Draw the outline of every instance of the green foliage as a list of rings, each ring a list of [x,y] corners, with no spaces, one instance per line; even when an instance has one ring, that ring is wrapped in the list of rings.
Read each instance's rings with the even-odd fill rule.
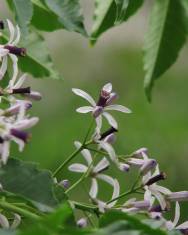
[[[11,8],[14,12],[15,14],[16,20],[20,26],[21,29],[24,34],[27,34],[28,32],[28,25],[29,25],[32,18],[33,11],[33,7],[31,1],[19,0],[7,0],[8,3]]]
[[[3,185],[3,189],[8,192],[16,194],[24,197],[29,200],[42,211],[48,211],[57,205],[57,200],[54,195],[53,188],[53,180],[51,175],[49,171],[43,170],[37,170],[36,164],[30,163],[26,163],[16,159],[10,159],[6,165],[0,168],[0,172],[1,184]]]
[[[113,27],[119,23],[120,23],[129,19],[129,17],[133,15],[141,6],[143,2],[143,0],[133,1],[128,1],[110,0],[104,1],[96,0],[95,2],[95,6],[94,23],[92,28],[91,39],[91,43],[94,44],[99,36],[104,32],[112,27]]]
[[[26,57],[20,58],[19,63],[20,68],[23,72],[27,72],[38,78],[49,77],[53,79],[56,79],[61,78],[54,69],[53,67],[53,63],[44,39],[40,34],[33,32],[28,36],[26,40],[25,40],[20,44],[24,47],[27,48],[27,53]]]
[[[184,10],[182,6],[181,1],[177,0],[156,0],[151,14],[149,30],[146,37],[145,46],[144,67],[146,72],[144,84],[147,96],[150,101],[151,97],[151,90],[155,80],[161,75],[174,63],[177,58],[178,54],[180,50],[184,44],[186,39],[186,27],[184,15]]]

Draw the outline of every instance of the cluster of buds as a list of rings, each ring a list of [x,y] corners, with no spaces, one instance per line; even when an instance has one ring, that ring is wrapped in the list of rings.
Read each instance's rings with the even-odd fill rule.
[[[113,145],[116,139],[116,133],[118,130],[118,125],[115,119],[107,111],[114,110],[126,113],[132,113],[129,109],[121,105],[112,105],[112,102],[117,98],[117,94],[112,91],[112,86],[109,82],[101,90],[98,102],[95,102],[94,100],[89,94],[82,90],[73,88],[73,92],[77,95],[80,96],[88,101],[92,105],[78,108],[76,112],[85,113],[91,112],[93,117],[96,121],[96,127],[92,136],[92,148],[95,143],[95,150],[86,146],[82,149],[81,153],[87,164],[74,163],[68,167],[69,170],[74,172],[81,173],[91,180],[91,186],[89,192],[91,202],[97,206],[100,213],[105,213],[106,210],[112,209],[120,210],[127,213],[142,213],[146,214],[153,219],[160,219],[162,222],[162,226],[168,230],[176,229],[185,233],[188,231],[188,221],[182,224],[177,226],[180,216],[180,210],[179,201],[188,201],[188,191],[176,192],[172,192],[166,187],[159,185],[159,182],[166,179],[166,174],[160,171],[158,162],[153,158],[149,157],[147,148],[141,148],[129,155],[117,155]],[[117,179],[104,172],[110,168],[113,163],[120,171],[127,172],[136,167],[139,176],[136,180],[132,188],[126,193],[120,193],[120,184]],[[99,190],[98,180],[101,180],[113,187],[111,199],[107,201],[103,201],[98,198]],[[165,212],[170,211],[172,202],[175,202],[175,217],[174,221],[165,219]],[[137,194],[135,193],[143,194],[143,199],[137,198],[130,198],[121,204],[117,203],[124,195]],[[102,124],[102,117],[106,118],[110,126],[108,130],[101,134]],[[82,144],[76,140],[75,145],[77,149],[81,148]],[[95,162],[96,154],[101,158],[97,163]],[[95,151],[95,155],[93,157],[91,151]]]
[[[12,140],[19,146],[19,150],[22,151],[25,144],[26,144],[32,135],[26,131],[24,131],[35,125],[38,121],[38,117],[29,117],[27,112],[32,106],[32,100],[41,100],[41,93],[34,91],[32,91],[30,87],[26,87],[23,85],[26,79],[26,74],[23,74],[19,79],[18,61],[19,57],[26,56],[26,49],[21,47],[17,46],[20,40],[20,30],[18,26],[14,27],[10,20],[5,21],[0,21],[0,30],[3,30],[7,27],[9,31],[9,37],[8,41],[4,44],[0,44],[0,105],[1,105],[0,112],[0,164],[6,164],[10,153],[10,144]],[[12,70],[12,74],[10,79],[7,79],[8,71],[7,72],[9,59],[10,59]],[[0,36],[2,36],[2,32],[0,32]]]

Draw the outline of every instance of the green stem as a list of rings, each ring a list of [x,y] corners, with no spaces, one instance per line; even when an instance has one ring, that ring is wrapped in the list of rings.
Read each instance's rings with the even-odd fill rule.
[[[142,188],[142,186],[139,186],[133,189],[130,189],[130,190],[121,194],[117,197],[108,201],[107,204],[111,204],[110,203],[120,199],[130,194],[134,193],[138,190]]]
[[[81,178],[77,181],[70,187],[64,192],[67,193],[68,193],[73,189],[85,179],[85,177],[86,173],[85,173],[80,177]]]
[[[36,220],[35,221],[39,219],[41,217],[29,211],[22,208],[18,207],[17,206],[5,201],[0,201],[0,206],[2,209],[14,212],[24,216],[25,217],[26,217],[32,220]]]
[[[99,213],[98,208],[96,206],[92,205],[79,203],[80,202],[71,201],[75,207],[75,208],[80,210],[89,212],[97,214]]]

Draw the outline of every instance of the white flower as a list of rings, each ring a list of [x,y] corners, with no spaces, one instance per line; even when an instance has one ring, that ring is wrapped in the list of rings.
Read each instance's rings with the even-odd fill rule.
[[[18,60],[16,55],[24,55],[25,53],[25,49],[23,48],[18,48],[15,46],[19,43],[20,37],[20,30],[18,26],[14,27],[11,21],[7,19],[8,26],[9,32],[9,39],[5,46],[0,44],[0,61],[2,61],[0,69],[0,80],[3,78],[7,70],[8,62],[8,55],[12,61],[13,65],[13,78],[14,80],[16,76],[17,78],[18,70],[18,66],[17,64]]]
[[[30,137],[30,134],[24,131],[25,129],[29,129],[37,123],[39,119],[36,117],[28,118],[25,114],[26,107],[24,102],[22,102],[19,107],[18,113],[15,115],[10,117],[0,116],[0,157],[3,164],[5,164],[6,163],[9,156],[10,142],[13,141],[17,143],[19,147],[19,150],[22,151],[26,142],[27,142],[29,137]]]
[[[100,131],[102,124],[102,116],[106,118],[109,124],[116,129],[118,129],[118,125],[116,121],[107,111],[115,110],[118,111],[125,113],[131,113],[131,110],[121,105],[111,105],[111,103],[117,98],[116,94],[112,92],[112,85],[113,84],[109,83],[102,88],[98,102],[95,102],[95,101],[89,94],[82,90],[75,88],[71,89],[76,95],[80,96],[86,100],[92,105],[90,106],[84,106],[77,109],[76,111],[82,113],[87,113],[92,112],[93,115],[96,120],[97,126],[97,133],[100,133]]]
[[[98,189],[98,181],[96,180],[101,180],[107,183],[113,187],[113,198],[116,198],[119,194],[119,184],[117,180],[105,174],[103,174],[101,173],[109,167],[109,163],[107,159],[104,157],[100,160],[96,166],[93,166],[93,162],[90,151],[86,149],[83,149],[81,152],[87,163],[87,165],[79,164],[81,163],[75,163],[71,165],[70,165],[68,169],[71,171],[81,173],[86,173],[89,169],[89,174],[91,178],[92,181],[91,186],[89,193],[90,197],[98,204],[98,203],[101,204],[102,201],[101,201],[97,199]],[[78,149],[79,148],[81,147],[81,143],[77,141],[76,140],[75,145]],[[108,204],[108,207],[112,206],[116,203],[115,202]]]
[[[174,229],[184,231],[188,230],[188,221],[185,222],[179,225],[177,225],[179,221],[180,217],[180,207],[178,202],[176,202],[175,211],[175,216],[173,221],[170,220],[165,222],[165,226],[168,230],[172,230]]]
[[[21,218],[20,215],[16,214],[15,212],[14,217],[12,224],[10,224],[8,220],[4,215],[0,213],[0,223],[1,227],[5,229],[10,229],[8,228],[14,229],[18,227],[21,222]]]

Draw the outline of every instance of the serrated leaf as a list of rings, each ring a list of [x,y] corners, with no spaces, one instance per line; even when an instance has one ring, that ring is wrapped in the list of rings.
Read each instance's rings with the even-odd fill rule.
[[[149,29],[146,36],[144,51],[144,62],[145,76],[144,85],[146,93],[148,99],[151,100],[151,90],[154,84],[154,81],[160,76],[177,60],[178,54],[180,50],[184,44],[186,39],[186,27],[184,11],[180,0],[155,0],[153,8],[151,13],[150,20]]]
[[[33,16],[31,22],[31,24],[37,28],[37,29],[45,31],[52,31],[63,28],[62,27],[62,25],[59,21],[59,17],[53,13],[53,12],[49,10],[49,8],[45,5],[43,0],[32,0],[34,10],[33,11]],[[48,23],[49,21],[50,19],[50,23]]]
[[[24,35],[25,33],[25,36],[28,32],[28,26],[32,18],[33,11],[33,7],[31,1],[25,0],[7,0],[8,4],[14,12],[15,14],[16,20],[18,23]]]
[[[45,2],[49,9],[53,12],[59,17],[59,21],[60,21],[63,27],[69,31],[73,31],[78,32],[85,36],[87,36],[86,29],[85,31],[83,20],[83,16],[81,12],[81,8],[79,2],[79,0],[63,0],[65,1],[59,0],[45,0]]]
[[[51,60],[50,54],[43,37],[39,34],[35,32],[31,32],[33,33],[29,34],[28,38],[22,42],[21,41],[21,45],[27,49],[27,55],[24,57],[19,58],[19,65],[22,71],[25,72],[29,73],[35,77],[39,78],[48,77],[55,79],[59,79],[60,78],[57,72],[54,70],[53,65],[52,58]]]
[[[53,190],[53,179],[49,171],[45,170],[41,170],[37,169],[36,165],[32,163],[23,162],[19,160],[11,158],[13,159],[9,159],[8,163],[0,168],[0,175],[1,183],[3,186],[3,190],[12,193],[22,196],[31,201],[35,205],[42,211],[49,211],[57,205],[57,201],[54,195]]]
[[[94,21],[92,28],[91,37],[91,43],[94,44],[97,40],[98,37],[104,32],[110,28],[116,26],[118,21],[118,24],[128,20],[130,16],[132,16],[141,6],[143,2],[143,0],[138,0],[136,1],[132,0],[126,1],[128,0],[119,1],[121,0],[104,0],[106,1],[95,0],[95,4]],[[119,21],[116,20],[120,19],[119,20]]]

